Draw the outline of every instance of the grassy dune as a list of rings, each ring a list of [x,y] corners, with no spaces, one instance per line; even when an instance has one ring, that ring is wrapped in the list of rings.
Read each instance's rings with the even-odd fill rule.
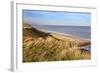
[[[89,51],[82,49],[80,48],[84,46],[90,45],[90,41],[88,40],[86,40],[79,38],[69,36],[65,36],[60,34],[54,33],[48,33],[45,31],[43,31],[39,29],[28,27],[30,28],[23,28],[23,62],[32,62],[47,61],[53,61],[68,60],[74,60],[89,59],[91,58],[90,53]]]

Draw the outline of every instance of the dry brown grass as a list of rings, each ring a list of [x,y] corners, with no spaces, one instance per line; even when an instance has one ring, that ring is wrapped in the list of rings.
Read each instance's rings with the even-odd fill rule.
[[[33,28],[23,28],[23,62],[31,62],[46,61],[52,61],[67,60],[75,60],[86,59],[90,59],[91,57],[90,52],[89,52],[85,50],[81,50],[81,46],[83,46],[90,45],[90,41],[85,40],[81,39],[73,38],[74,37],[69,37],[58,34],[53,33],[47,34],[44,33],[46,32],[42,32],[36,33],[35,30],[33,32]],[[45,39],[44,37],[45,35]]]

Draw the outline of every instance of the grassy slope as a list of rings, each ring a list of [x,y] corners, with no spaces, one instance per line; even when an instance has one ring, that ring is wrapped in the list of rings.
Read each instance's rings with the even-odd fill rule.
[[[90,41],[79,39],[70,37],[64,36],[57,34],[53,33],[46,35],[42,32],[43,33],[39,33],[35,32],[32,28],[23,28],[23,62],[28,62],[43,61],[54,61],[58,60],[56,61],[61,60],[75,60],[86,59],[90,59],[91,57],[89,52],[85,50],[84,50],[79,49],[83,46],[89,45],[90,43]]]

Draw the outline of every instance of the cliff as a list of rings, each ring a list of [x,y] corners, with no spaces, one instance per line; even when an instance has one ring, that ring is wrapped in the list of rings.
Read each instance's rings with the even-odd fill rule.
[[[67,60],[76,60],[89,59],[91,58],[90,53],[87,49],[86,51],[84,48],[81,47],[87,46],[91,44],[90,41],[90,40],[80,38],[69,35],[65,35],[58,33],[50,32],[52,33],[45,31],[47,30],[42,30],[37,28],[29,27],[27,28],[23,28],[23,62],[33,62],[37,61],[35,62],[42,61],[52,61]]]

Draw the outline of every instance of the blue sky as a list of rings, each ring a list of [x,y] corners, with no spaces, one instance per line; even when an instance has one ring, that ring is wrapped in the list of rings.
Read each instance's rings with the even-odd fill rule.
[[[91,14],[89,13],[82,13],[68,12],[57,12],[45,11],[41,11],[27,10],[23,10],[23,21],[24,21],[30,24],[45,25],[59,25],[74,26],[90,26],[91,24]]]

